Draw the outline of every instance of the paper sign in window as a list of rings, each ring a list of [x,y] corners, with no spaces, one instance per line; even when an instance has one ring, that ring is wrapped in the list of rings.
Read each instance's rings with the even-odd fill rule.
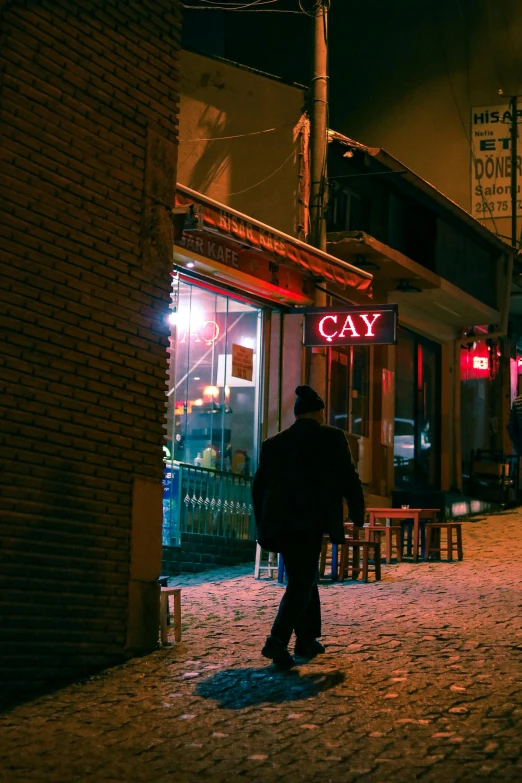
[[[231,376],[250,382],[253,380],[253,361],[254,353],[253,349],[236,344],[232,344],[232,367]]]

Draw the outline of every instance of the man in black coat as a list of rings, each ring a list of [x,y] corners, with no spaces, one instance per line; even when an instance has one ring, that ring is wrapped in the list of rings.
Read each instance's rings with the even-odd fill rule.
[[[262,443],[259,466],[254,478],[252,491],[254,511],[258,533],[258,543],[266,550],[282,553],[288,578],[288,584],[269,636],[262,650],[262,655],[273,660],[276,665],[290,667],[296,663],[287,648],[293,631],[296,636],[295,655],[312,658],[326,649],[317,639],[321,634],[321,614],[318,587],[318,564],[323,534],[327,533],[334,544],[344,543],[343,497],[347,500],[350,517],[358,528],[364,524],[364,498],[361,483],[344,433],[337,428],[324,425],[324,401],[310,386],[297,386],[294,410],[296,420],[292,426]]]

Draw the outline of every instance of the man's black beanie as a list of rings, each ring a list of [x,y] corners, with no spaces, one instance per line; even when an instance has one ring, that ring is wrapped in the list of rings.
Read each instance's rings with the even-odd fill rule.
[[[323,400],[311,386],[303,385],[295,388],[296,400],[294,406],[294,415],[297,416],[320,410],[326,408]]]

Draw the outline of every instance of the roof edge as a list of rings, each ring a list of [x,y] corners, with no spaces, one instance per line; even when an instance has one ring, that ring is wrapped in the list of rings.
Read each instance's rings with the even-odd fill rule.
[[[303,92],[307,92],[309,88],[305,85],[295,82],[289,82],[274,74],[271,74],[237,62],[228,59],[223,57],[196,50],[185,46],[181,48],[181,52],[185,52],[203,57],[247,72],[257,76],[275,81],[284,86],[290,87],[299,90]]]
[[[328,129],[328,141],[336,141],[344,145],[366,153],[392,170],[406,170],[405,178],[409,178],[410,183],[427,194],[431,198],[468,225],[471,229],[479,234],[483,240],[494,246],[500,251],[504,253],[516,252],[513,248],[496,235],[456,202],[445,195],[434,186],[381,147],[370,147],[354,140],[336,131]]]

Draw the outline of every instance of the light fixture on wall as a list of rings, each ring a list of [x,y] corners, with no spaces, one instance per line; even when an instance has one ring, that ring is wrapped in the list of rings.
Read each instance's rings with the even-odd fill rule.
[[[396,291],[404,293],[420,293],[421,289],[411,284],[409,280],[405,279],[400,279],[397,284]]]

